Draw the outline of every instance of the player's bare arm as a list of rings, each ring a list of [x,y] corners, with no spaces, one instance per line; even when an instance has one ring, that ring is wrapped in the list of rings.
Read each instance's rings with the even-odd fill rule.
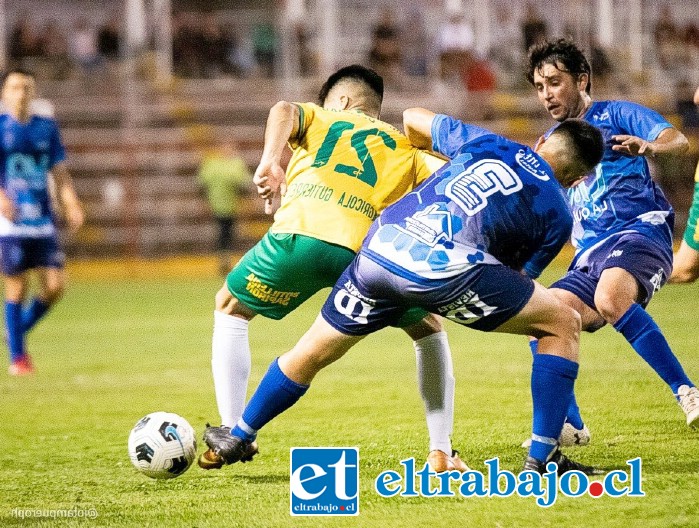
[[[253,177],[253,181],[257,187],[259,195],[266,200],[265,209],[267,214],[272,214],[272,200],[277,195],[284,196],[286,189],[286,175],[281,163],[283,153],[288,141],[299,133],[299,119],[300,113],[297,105],[284,101],[280,101],[271,108],[266,124],[264,145],[262,157]]]
[[[431,133],[432,123],[436,114],[433,112],[423,108],[411,108],[404,111],[403,116],[403,122],[405,133],[414,146],[432,151],[432,135]]]
[[[654,157],[658,155],[677,155],[685,153],[689,147],[688,139],[681,132],[674,128],[668,128],[663,130],[655,141],[649,142],[639,137],[628,135],[616,135],[611,138],[619,144],[611,146],[614,151],[621,152],[628,155]]]
[[[85,217],[82,205],[75,191],[70,174],[65,163],[61,162],[54,166],[51,171],[55,184],[58,198],[64,211],[66,221],[71,231],[75,232],[83,225]]]

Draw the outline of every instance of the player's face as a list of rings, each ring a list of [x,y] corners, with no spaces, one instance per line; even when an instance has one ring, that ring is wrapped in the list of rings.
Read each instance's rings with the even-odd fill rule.
[[[559,69],[556,65],[547,63],[534,72],[534,84],[539,99],[553,118],[560,122],[570,118],[581,117],[585,109],[585,99],[584,92],[587,81],[587,75],[583,74],[578,80],[570,73]]]
[[[21,114],[26,112],[34,95],[35,89],[35,82],[33,77],[17,73],[12,73],[6,78],[2,91],[2,99],[4,103],[12,112]]]

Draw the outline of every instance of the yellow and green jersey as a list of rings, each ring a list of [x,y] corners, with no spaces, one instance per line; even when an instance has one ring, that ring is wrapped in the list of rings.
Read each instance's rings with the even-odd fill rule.
[[[290,141],[293,154],[286,171],[287,191],[275,216],[271,232],[301,234],[357,251],[372,222],[384,208],[396,201],[443,165],[443,161],[413,147],[405,135],[392,126],[358,111],[342,111],[328,110],[312,103],[299,104],[300,120],[297,138]]]

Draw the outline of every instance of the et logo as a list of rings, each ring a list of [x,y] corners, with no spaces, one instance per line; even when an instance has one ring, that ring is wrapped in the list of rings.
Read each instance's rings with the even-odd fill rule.
[[[327,447],[299,448],[290,449],[290,512],[292,516],[302,516],[319,515],[324,516],[347,515],[359,515],[359,461],[358,448],[331,448]]]

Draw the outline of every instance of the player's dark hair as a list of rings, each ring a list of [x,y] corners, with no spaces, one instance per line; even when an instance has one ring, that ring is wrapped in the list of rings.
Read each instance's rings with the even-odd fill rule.
[[[0,86],[4,86],[5,83],[8,77],[13,74],[18,74],[29,77],[35,80],[35,74],[29,70],[23,68],[15,67],[7,70],[8,71],[3,72],[0,78]]]
[[[604,140],[602,134],[598,128],[582,119],[573,118],[562,121],[550,135],[563,135],[567,144],[571,146],[575,151],[575,155],[579,161],[585,168],[589,172],[601,161],[604,153]]]
[[[554,41],[544,41],[538,44],[531,46],[528,51],[528,65],[526,75],[528,81],[533,87],[535,72],[540,72],[545,64],[551,64],[561,71],[569,73],[577,78],[580,74],[588,74],[588,81],[585,90],[589,94],[591,90],[591,68],[586,58],[582,52],[572,41],[565,39],[559,39]]]
[[[358,64],[354,64],[342,68],[333,73],[322,86],[318,96],[319,103],[323,105],[329,93],[335,85],[346,79],[357,81],[367,86],[371,91],[375,93],[378,99],[379,107],[383,99],[384,89],[383,78],[374,70]]]

